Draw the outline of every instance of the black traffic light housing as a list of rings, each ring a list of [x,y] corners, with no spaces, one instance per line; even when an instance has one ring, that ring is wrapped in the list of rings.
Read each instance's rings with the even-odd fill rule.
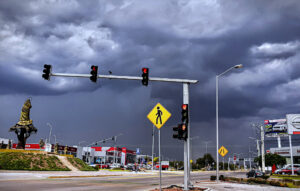
[[[181,140],[187,140],[188,134],[188,129],[186,124],[181,124],[181,128],[182,134]]]
[[[181,115],[182,113],[182,120],[181,118],[182,124],[183,124],[187,126],[188,126],[189,119],[188,110],[188,104],[183,104],[182,106],[182,110]]]
[[[91,76],[90,79],[91,81],[96,83],[97,81],[98,70],[98,66],[96,66],[92,65],[91,68],[91,73],[90,71]]]
[[[50,80],[51,70],[52,70],[52,66],[50,65],[45,64],[44,67],[43,73],[42,77],[46,80]]]
[[[145,87],[146,86],[148,85],[149,77],[149,68],[142,68],[142,83]]]
[[[179,124],[177,127],[173,127],[174,135],[173,133],[173,138],[181,140],[186,140],[187,138],[188,133],[187,132],[187,126],[184,124]]]

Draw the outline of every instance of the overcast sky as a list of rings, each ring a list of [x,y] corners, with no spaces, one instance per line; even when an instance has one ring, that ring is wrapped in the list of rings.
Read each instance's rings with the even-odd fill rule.
[[[215,79],[216,75],[237,64],[243,64],[244,68],[231,71],[220,78],[219,87],[220,144],[228,148],[230,156],[234,152],[247,153],[250,145],[253,151],[255,147],[254,142],[247,138],[256,135],[251,127],[251,123],[263,123],[263,119],[272,119],[285,118],[286,113],[300,113],[300,77],[299,61],[300,57],[300,2],[296,0],[253,1],[219,0],[166,0],[162,1],[120,0],[77,1],[43,0],[37,1],[1,0],[0,5],[0,99],[1,106],[0,121],[0,137],[17,139],[15,134],[7,131],[18,121],[23,103],[28,97],[32,98],[31,116],[38,133],[28,138],[28,143],[35,143],[49,135],[50,128],[46,123],[51,123],[53,127],[52,132],[60,144],[75,145],[82,141],[86,144],[122,133],[118,140],[118,144],[134,149],[138,147],[146,154],[151,154],[151,141],[152,123],[145,117],[158,101],[173,115],[161,130],[162,142],[162,155],[171,159],[183,159],[183,142],[172,138],[172,126],[179,124],[182,100],[182,84],[150,82],[148,87],[142,86],[141,81],[131,81],[98,79],[97,85],[88,79],[52,77],[48,82],[41,77],[44,64],[52,64],[53,72],[89,74],[91,65],[99,65],[98,74],[110,74],[140,76],[142,67],[149,67],[151,77],[161,77],[195,79],[200,81],[195,85],[190,85],[190,115],[192,140],[193,157],[202,156],[205,151],[204,141],[208,141],[208,151],[215,154]],[[300,144],[299,136],[294,145]],[[270,139],[269,143],[276,143],[274,139]]]

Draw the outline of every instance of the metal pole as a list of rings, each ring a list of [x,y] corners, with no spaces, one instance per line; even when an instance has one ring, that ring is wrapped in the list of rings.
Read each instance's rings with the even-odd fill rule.
[[[190,182],[189,181],[189,166],[190,168],[189,161],[189,153],[190,155],[189,149],[190,143],[189,145],[190,137],[190,125],[188,125],[188,136],[186,141],[184,141],[184,190],[189,190],[188,185],[189,187]],[[189,104],[189,96],[188,85],[189,84],[185,83],[183,85],[183,104]],[[190,120],[189,123],[187,124],[190,124]]]
[[[198,80],[180,79],[163,78],[157,77],[149,77],[149,81],[154,81],[167,82],[184,83],[190,83],[194,84],[198,82]],[[115,79],[132,80],[142,80],[142,77],[132,76],[127,76],[109,75],[99,75],[96,77],[100,78],[111,79]],[[89,74],[80,74],[62,73],[51,73],[51,76],[64,77],[75,77],[88,78],[92,76]]]
[[[228,159],[228,172],[230,169],[230,156]]]
[[[260,149],[259,144],[259,140],[258,139],[256,140],[257,144],[257,156],[260,156]]]
[[[216,180],[218,183],[219,179],[219,157],[218,153],[219,147],[218,129],[218,76],[216,76]]]
[[[223,159],[223,170],[225,170],[224,163],[224,156]]]
[[[292,175],[294,175],[294,168],[293,164],[294,166],[293,159],[292,145],[291,135],[289,135],[289,141],[290,151],[291,163],[292,171]]]
[[[277,136],[278,148],[281,148],[281,137],[279,135]]]
[[[263,125],[259,126],[261,127],[261,146],[262,160],[262,172],[266,173],[265,172],[265,155],[264,151],[265,153],[264,148],[264,132]]]
[[[50,142],[51,138],[52,126],[50,123],[47,123],[48,126],[50,126],[49,138],[49,142],[51,145],[51,140]]]
[[[252,170],[251,161],[251,157],[249,158],[250,162],[250,170]]]
[[[154,161],[153,163],[154,159],[154,137],[155,127],[153,124],[152,135],[152,172],[154,169]]]
[[[161,168],[162,170],[161,163],[161,153],[160,138],[160,128],[158,131],[158,138],[159,152],[159,167],[160,181],[159,186],[160,184],[160,191],[162,191],[161,184],[162,184],[161,181],[162,183],[161,177],[162,179],[161,174]]]

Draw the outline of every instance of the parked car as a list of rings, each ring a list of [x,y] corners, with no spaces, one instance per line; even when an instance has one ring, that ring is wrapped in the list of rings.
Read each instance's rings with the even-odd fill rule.
[[[262,171],[258,170],[251,170],[246,174],[247,176],[247,178],[254,177],[255,178],[264,176],[264,173]]]
[[[120,168],[121,167],[120,164],[116,163],[114,163],[110,165],[111,170],[112,169],[116,168]]]
[[[99,168],[100,169],[108,169],[110,167],[109,164],[96,164]]]
[[[284,174],[282,175],[288,174],[292,174],[291,164],[289,164],[280,169],[278,169],[273,173],[278,174]],[[294,166],[294,174],[297,174],[300,169],[300,164],[296,164],[292,165]]]

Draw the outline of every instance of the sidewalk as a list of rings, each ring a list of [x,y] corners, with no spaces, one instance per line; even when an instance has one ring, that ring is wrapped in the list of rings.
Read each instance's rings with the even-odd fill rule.
[[[214,182],[207,182],[209,181],[205,182],[197,183],[193,186],[198,186],[204,188],[208,188],[208,190],[207,191],[248,191],[299,191],[299,188],[291,188],[281,187],[277,187],[266,185],[255,185],[243,184],[223,182],[218,183]]]
[[[18,170],[14,171],[10,170],[0,170],[0,180],[21,180],[28,179],[26,180],[33,179],[45,179],[53,177],[76,176],[80,177],[97,176],[120,176],[127,175],[125,176],[144,175],[148,175],[157,174],[157,172],[151,173],[153,172],[134,172],[114,171],[105,170],[95,171],[22,171]]]

